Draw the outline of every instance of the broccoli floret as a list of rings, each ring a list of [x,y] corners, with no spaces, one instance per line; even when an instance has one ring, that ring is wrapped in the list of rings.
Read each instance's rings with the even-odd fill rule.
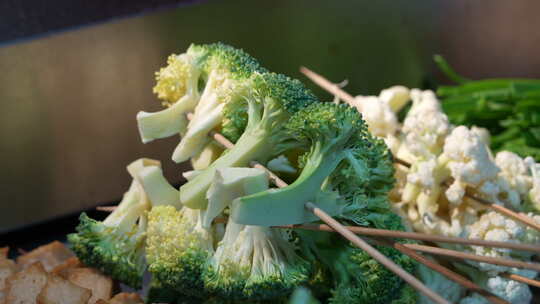
[[[163,205],[152,208],[148,215],[148,222],[146,248],[146,257],[149,270],[165,288],[173,289],[183,294],[194,297],[201,298],[208,296],[204,292],[204,283],[201,277],[202,270],[210,254],[214,252],[213,245],[212,230],[202,227],[201,211],[187,208],[183,208],[179,210],[172,206]]]
[[[245,86],[244,82],[256,71],[265,72],[255,59],[243,51],[221,43],[213,44],[191,45],[185,53],[178,55],[173,54],[168,59],[166,67],[162,68],[156,74],[156,83],[154,91],[168,109],[152,113],[142,111],[137,114],[137,120],[140,134],[143,142],[147,143],[155,139],[167,137],[180,133],[184,138],[173,154],[173,160],[179,162],[188,159],[205,145],[205,136],[199,136],[220,124],[224,104],[239,97]],[[184,115],[191,111],[195,111],[193,119],[190,123]]]
[[[185,133],[187,127],[188,121],[184,114],[193,110],[197,104],[200,98],[199,87],[199,83],[202,79],[203,69],[205,62],[208,57],[210,49],[204,46],[191,45],[185,53],[178,55],[173,54],[168,58],[166,67],[160,69],[156,74],[156,84],[153,90],[159,98],[163,100],[163,104],[167,109],[152,113],[142,111],[137,114],[137,122],[140,135],[143,142],[146,143],[156,139],[167,137],[181,133]]]
[[[257,301],[280,300],[287,296],[298,286],[307,282],[310,277],[309,264],[296,253],[294,247],[279,230],[275,230],[267,227],[239,225],[229,220],[226,230],[225,235],[204,274],[207,289],[224,299]]]
[[[81,261],[86,265],[97,268],[114,278],[134,288],[140,288],[142,283],[142,277],[146,267],[144,256],[144,252],[146,225],[146,211],[151,208],[151,204],[141,186],[135,178],[141,171],[147,168],[159,167],[160,163],[154,160],[140,159],[130,164],[127,168],[134,179],[128,191],[124,195],[122,200],[114,211],[102,222],[91,219],[84,212],[80,216],[80,222],[76,229],[78,233],[68,234],[68,240],[73,250]]]
[[[183,135],[182,140],[175,150],[172,157],[175,162],[181,162],[186,160],[200,152],[209,140],[207,135],[211,130],[220,126],[223,121],[224,108],[226,108],[229,103],[234,104],[243,99],[247,91],[251,86],[251,75],[256,72],[263,73],[265,71],[254,58],[243,51],[221,43],[217,43],[203,46],[209,50],[203,68],[204,88],[191,120],[188,125],[187,133]]]
[[[205,209],[207,202],[205,195],[217,169],[231,167],[247,167],[250,161],[256,160],[264,163],[269,159],[280,154],[284,151],[295,147],[300,144],[292,139],[285,131],[284,125],[291,115],[307,105],[317,102],[316,97],[305,88],[298,80],[294,80],[283,75],[272,73],[253,73],[251,80],[252,85],[248,90],[244,98],[247,107],[248,119],[247,126],[233,148],[227,151],[207,168],[192,180],[182,186],[180,190],[181,203],[190,208]]]
[[[136,187],[131,187],[118,207],[102,222],[91,219],[84,213],[80,214],[79,224],[76,228],[77,232],[67,236],[72,249],[84,264],[98,269],[116,279],[134,288],[140,288],[142,283],[142,277],[145,270],[144,255],[144,213],[149,207],[142,204]]]
[[[315,216],[305,211],[304,204],[310,200],[332,215],[338,215],[354,222],[366,224],[366,211],[381,209],[388,210],[387,192],[392,188],[394,180],[391,154],[382,141],[368,133],[366,125],[357,111],[347,106],[330,103],[317,103],[300,110],[290,119],[285,128],[288,134],[300,142],[306,142],[310,149],[301,159],[302,173],[290,186],[279,189],[273,189],[240,198],[233,203],[239,206],[230,214],[237,223],[266,226],[303,223],[316,220]]]
[[[308,281],[310,277],[310,265],[296,253],[296,244],[289,241],[288,237],[283,231],[271,229],[267,227],[239,225],[229,220],[227,224],[224,236],[217,247],[214,255],[210,258],[203,274],[206,289],[220,298],[235,303],[242,301],[254,302],[269,301],[273,303],[284,300],[297,286]],[[208,193],[209,203],[206,212],[209,216],[208,223],[226,207],[233,208],[229,205],[235,198],[268,189],[268,176],[264,170],[253,168],[225,168],[217,171],[212,184]]]
[[[334,283],[334,287],[331,292],[332,294],[328,302],[334,304],[361,303],[386,304],[398,299],[401,295],[401,290],[407,286],[405,282],[384,266],[379,263],[364,251],[348,244],[333,235],[332,240],[333,248],[329,247],[320,247],[316,249],[319,256],[333,273]],[[400,253],[396,249],[376,246],[381,253],[390,258],[397,264],[409,272],[413,272],[417,264],[410,258]]]

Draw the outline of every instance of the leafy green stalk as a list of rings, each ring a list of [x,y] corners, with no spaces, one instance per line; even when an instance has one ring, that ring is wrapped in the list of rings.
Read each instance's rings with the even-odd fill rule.
[[[438,56],[435,59],[442,71],[446,73],[449,78],[460,84],[455,86],[440,86],[436,92],[443,100],[443,109],[453,124],[464,124],[468,126],[478,126],[487,128],[492,137],[490,145],[495,152],[505,150],[515,152],[523,157],[532,156],[539,161],[540,157],[540,129],[538,125],[540,121],[540,79],[517,79],[509,78],[474,80],[468,80],[456,74],[442,57]]]

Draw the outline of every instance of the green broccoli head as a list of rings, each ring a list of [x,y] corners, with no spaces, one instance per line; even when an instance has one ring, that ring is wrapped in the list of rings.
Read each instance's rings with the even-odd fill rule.
[[[402,290],[408,286],[404,281],[384,266],[372,258],[364,251],[360,249],[351,247],[347,244],[339,247],[341,249],[322,253],[326,262],[334,272],[334,288],[328,303],[344,304],[351,303],[367,303],[380,304],[390,303],[394,300],[398,300],[402,295]],[[382,254],[390,258],[397,264],[407,271],[414,272],[416,264],[412,259],[392,248],[384,247],[376,247]],[[409,297],[413,295],[407,293],[403,294]]]
[[[159,161],[145,158],[141,158],[128,165],[127,169],[133,179],[130,187],[114,211],[102,222],[94,220],[82,213],[80,217],[80,223],[76,229],[77,233],[68,235],[68,241],[80,260],[85,264],[99,269],[103,272],[110,275],[115,279],[119,280],[132,287],[139,288],[141,284],[143,274],[146,269],[146,265],[144,257],[144,250],[147,218],[146,213],[151,207],[152,203],[143,186],[138,182],[140,175],[144,170],[157,168],[161,171]],[[158,183],[149,183],[147,189],[153,192],[162,184]]]
[[[229,221],[224,237],[204,272],[205,285],[208,290],[219,297],[227,300],[256,302],[263,301],[281,301],[291,293],[296,287],[307,282],[310,277],[310,268],[308,263],[295,252],[295,248],[280,231],[258,226],[245,226]]]
[[[160,69],[156,74],[156,84],[153,91],[167,108],[163,110],[152,113],[141,111],[136,116],[139,132],[143,143],[147,143],[156,139],[163,138],[186,132],[188,121],[185,114],[193,110],[200,99],[199,82],[203,81],[202,77],[204,64],[208,56],[208,50],[197,46],[192,45],[185,53],[178,55],[174,54],[170,56],[167,61],[167,66]]]
[[[390,153],[381,141],[369,134],[366,125],[357,111],[347,106],[330,103],[315,103],[297,112],[285,126],[290,138],[310,146],[309,151],[301,157],[300,164],[303,168],[298,178],[289,186],[279,189],[273,189],[241,198],[235,202],[238,206],[231,215],[235,221],[243,224],[262,225],[266,226],[303,223],[317,220],[315,216],[305,211],[304,204],[309,201],[314,203],[329,213],[359,222],[364,221],[365,210],[384,209],[388,211],[387,193],[393,185],[393,167]]]
[[[255,72],[260,73],[265,71],[253,57],[243,51],[221,43],[200,46],[208,55],[204,61],[202,79],[200,85],[202,89],[201,95],[187,128],[187,132],[183,134],[182,139],[173,154],[172,159],[176,162],[182,162],[187,160],[200,152],[209,140],[207,136],[211,130],[222,126],[224,107],[241,99],[247,94],[246,90],[251,87],[251,77]]]
[[[200,174],[192,180],[182,186],[180,195],[182,203],[191,208],[205,208],[207,203],[205,196],[217,169],[232,167],[247,167],[251,161],[265,162],[272,157],[280,154],[287,150],[297,147],[301,144],[290,137],[283,126],[292,114],[304,107],[317,101],[316,97],[312,94],[298,81],[283,75],[272,73],[254,73],[251,78],[252,86],[247,89],[243,102],[233,103],[246,109],[248,118],[246,126],[234,147],[225,153]]]
[[[317,102],[317,98],[299,81],[281,74],[271,73],[255,73],[251,79],[247,93],[251,94],[250,97],[237,99],[227,105],[224,109],[224,121],[221,133],[231,141],[236,142],[244,132],[248,123],[248,101],[251,100],[259,104],[264,104],[265,98],[269,98],[278,102],[277,108],[285,110],[289,115],[312,103]]]
[[[204,70],[207,76],[213,71],[218,71],[231,78],[236,79],[247,79],[255,72],[265,72],[266,70],[262,67],[256,59],[241,49],[235,48],[229,45],[220,42],[216,43],[197,46],[191,46],[195,49],[200,50],[200,52],[209,54],[209,58],[204,62]]]
[[[132,229],[126,230],[115,227],[108,226],[101,222],[91,219],[84,212],[80,216],[80,222],[77,228],[77,233],[68,235],[68,240],[72,249],[80,260],[86,265],[94,267],[129,286],[136,288],[140,288],[142,284],[142,279],[146,266],[144,259],[144,233],[140,232],[135,224]]]
[[[161,68],[155,75],[156,84],[153,89],[158,98],[162,100],[164,106],[169,107],[189,95],[195,95],[193,97],[198,97],[198,85],[201,79],[206,60],[209,54],[209,50],[196,45],[191,45],[185,53],[179,55],[175,54],[170,55],[167,60],[167,66]]]
[[[196,297],[204,297],[204,284],[201,274],[208,257],[213,251],[212,232],[202,227],[200,211],[184,208],[178,211],[173,207],[164,205],[152,208],[148,215],[148,222],[146,246],[146,257],[149,270],[164,287],[173,289],[183,294]]]
[[[194,121],[189,123],[191,125],[200,125],[209,130],[218,125],[221,120],[222,104],[231,99],[239,98],[244,86],[244,82],[256,71],[261,72],[265,71],[254,58],[243,51],[221,43],[213,44],[191,45],[185,53],[178,55],[173,54],[168,58],[166,67],[160,69],[156,74],[156,84],[153,90],[168,109],[152,113],[142,112],[137,113],[137,119],[139,130],[142,140],[146,143],[155,139],[167,137],[181,133],[187,140],[173,155],[173,160],[182,161],[196,153],[201,143],[200,141],[191,142],[195,136],[190,133],[186,134],[190,127],[185,115],[189,112],[195,111]],[[198,117],[196,112],[203,112],[206,119]],[[214,112],[208,120],[210,110]]]

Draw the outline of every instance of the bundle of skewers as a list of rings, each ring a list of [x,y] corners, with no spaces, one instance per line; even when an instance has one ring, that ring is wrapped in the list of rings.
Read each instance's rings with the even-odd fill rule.
[[[194,170],[183,174],[189,182],[177,189],[167,183],[158,160],[140,159],[127,166],[133,182],[118,206],[98,208],[112,213],[101,223],[82,214],[77,231],[68,238],[73,250],[81,261],[134,288],[142,288],[144,272],[151,273],[148,303],[289,303],[304,303],[452,303],[524,303],[530,301],[531,294],[527,285],[540,287],[540,281],[535,280],[540,267],[533,258],[540,253],[540,217],[535,215],[534,183],[536,164],[529,159],[521,161],[533,167],[527,200],[503,193],[502,186],[489,179],[489,162],[493,158],[481,131],[450,125],[433,93],[397,87],[382,92],[380,96],[351,96],[334,84],[306,68],[300,69],[306,76],[338,98],[333,102],[321,102],[297,80],[270,72],[243,51],[219,43],[208,45],[193,45],[183,54],[170,56],[167,65],[157,73],[154,91],[167,109],[155,113],[139,112],[137,122],[143,143],[179,134],[181,139],[172,156],[174,162],[191,161]],[[397,114],[411,99],[413,103],[402,126],[397,120]],[[463,138],[457,146],[451,144],[460,133]],[[497,166],[493,165],[492,175],[498,176]],[[506,235],[500,239],[493,239],[492,235]]]

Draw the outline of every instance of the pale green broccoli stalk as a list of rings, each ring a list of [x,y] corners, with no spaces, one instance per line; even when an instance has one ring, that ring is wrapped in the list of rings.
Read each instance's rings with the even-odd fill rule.
[[[134,288],[140,288],[142,283],[142,277],[146,267],[144,259],[144,247],[146,227],[146,211],[151,208],[151,204],[139,183],[135,179],[116,209],[102,222],[91,219],[83,212],[80,217],[80,222],[75,233],[68,235],[68,240],[72,249],[84,264],[98,269],[116,279]],[[133,176],[146,167],[159,167],[159,161],[140,159],[128,165],[128,170]]]
[[[184,114],[193,110],[199,101],[200,95],[198,86],[202,78],[203,69],[204,63],[209,54],[210,48],[204,45],[199,46],[195,45],[191,45],[185,53],[178,55],[173,54],[168,58],[166,67],[162,68],[156,74],[156,84],[153,90],[163,102],[167,109],[152,113],[142,111],[137,114],[137,120],[139,132],[143,143],[147,143],[155,139],[164,138],[181,133],[185,133],[187,127],[188,121]]]
[[[289,241],[287,236],[283,231],[259,226],[247,226],[234,223],[229,219],[223,239],[219,244],[214,255],[210,259],[208,265],[203,274],[206,289],[212,294],[226,300],[255,302],[264,301],[282,301],[299,285],[307,282],[310,277],[310,268],[308,263],[296,253],[295,245]],[[220,210],[229,205],[237,197],[256,192],[262,191],[268,188],[268,176],[262,169],[228,168],[219,170],[210,191],[208,209]]]
[[[144,190],[147,196],[152,203],[152,206],[169,205],[176,207],[178,209],[182,208],[179,198],[179,191],[168,182],[164,176],[161,168],[156,166],[150,166],[152,167],[147,167],[140,170],[135,174],[135,177]]]
[[[280,300],[287,296],[299,285],[307,283],[310,277],[310,268],[308,263],[295,252],[294,246],[281,231],[266,227],[258,226],[245,226],[229,221],[226,230],[225,235],[204,274],[206,288],[221,297],[227,299],[260,301],[269,300]]]
[[[302,108],[317,101],[316,97],[303,86],[298,80],[294,80],[283,75],[272,73],[254,73],[251,80],[252,86],[248,89],[248,93],[245,97],[249,117],[247,126],[233,148],[227,151],[219,158],[192,180],[182,186],[180,190],[181,203],[190,208],[202,209],[206,208],[207,201],[205,195],[211,183],[217,169],[231,167],[247,167],[250,161],[258,161],[264,163],[269,159],[301,144],[290,139],[283,126],[290,116]],[[246,106],[241,103],[237,106]]]
[[[251,75],[256,72],[262,73],[266,71],[259,64],[255,59],[243,51],[221,43],[205,45],[208,50],[209,55],[203,66],[203,75],[205,79],[205,84],[198,103],[194,110],[193,116],[187,127],[187,132],[183,134],[181,142],[176,148],[173,154],[172,159],[176,162],[181,162],[187,160],[201,151],[205,145],[210,140],[207,135],[213,129],[222,125],[224,109],[230,103],[238,103],[238,100],[242,100],[251,86]]]
[[[202,298],[208,296],[204,292],[204,283],[201,277],[202,270],[209,256],[214,252],[213,241],[213,230],[202,227],[202,218],[201,211],[187,208],[183,208],[178,211],[175,207],[164,205],[152,208],[148,215],[148,222],[146,246],[146,257],[150,273],[166,288],[173,289],[183,294],[195,297]]]
[[[304,287],[298,287],[293,293],[288,304],[318,304],[320,303],[312,294],[310,290]]]
[[[223,153],[224,149],[219,144],[214,141],[210,141],[210,142],[206,144],[204,148],[197,154],[193,156],[190,160],[193,170],[201,170],[205,169]]]
[[[203,217],[203,226],[210,227],[214,218],[221,214],[231,203],[236,198],[242,196],[248,193],[255,193],[257,189],[264,190],[268,188],[268,182],[269,178],[267,173],[263,169],[249,168],[226,168],[217,170],[206,196],[209,202]]]
[[[388,214],[387,192],[392,188],[394,180],[392,158],[384,143],[368,133],[366,125],[357,111],[345,105],[338,105],[331,103],[319,103],[308,106],[296,113],[285,126],[287,133],[298,141],[310,144],[311,148],[302,158],[301,164],[303,168],[299,177],[289,186],[279,189],[273,189],[240,198],[233,203],[238,206],[230,214],[237,223],[268,226],[303,223],[316,220],[315,216],[305,210],[304,203],[311,201],[330,214],[344,217],[360,224],[366,224],[366,220],[384,222],[383,215],[368,215],[373,211]]]

